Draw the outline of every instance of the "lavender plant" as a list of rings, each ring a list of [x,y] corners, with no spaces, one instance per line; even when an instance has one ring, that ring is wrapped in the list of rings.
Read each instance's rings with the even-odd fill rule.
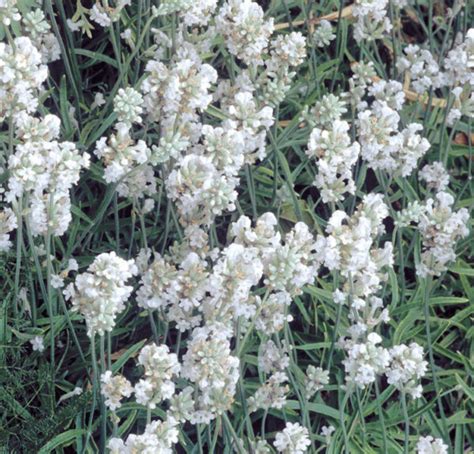
[[[1,279],[0,346],[0,446],[5,452],[152,453],[389,453],[462,453],[474,446],[473,415],[471,243],[474,47],[473,10],[468,1],[361,1],[345,2],[221,0],[76,0],[0,0],[0,275]]]

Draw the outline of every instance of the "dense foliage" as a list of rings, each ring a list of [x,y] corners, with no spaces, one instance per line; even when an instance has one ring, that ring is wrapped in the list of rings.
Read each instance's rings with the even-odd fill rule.
[[[0,343],[0,449],[6,453],[66,452],[169,453],[468,453],[474,445],[474,348],[471,228],[474,94],[474,36],[472,3],[459,0],[355,0],[351,2],[300,0],[76,0],[0,0]]]

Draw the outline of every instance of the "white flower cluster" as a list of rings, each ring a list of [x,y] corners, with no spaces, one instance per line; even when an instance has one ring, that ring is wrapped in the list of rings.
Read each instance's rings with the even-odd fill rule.
[[[192,0],[165,0],[159,3],[159,7],[154,10],[154,15],[158,16],[171,14],[177,12],[181,12],[186,9],[192,4]]]
[[[173,133],[175,125],[179,119],[180,128],[186,128],[180,131],[184,136],[194,137],[199,134],[199,117],[198,112],[204,111],[212,101],[212,97],[209,93],[210,88],[217,80],[217,73],[213,67],[207,64],[203,64],[195,51],[190,55],[186,55],[186,49],[180,59],[167,65],[157,59],[148,62],[145,70],[147,76],[140,87],[143,93],[145,110],[154,121],[159,122],[164,135]]]
[[[288,382],[288,376],[282,372],[274,372],[263,385],[259,387],[253,396],[249,397],[247,403],[249,412],[254,412],[260,409],[267,410],[271,408],[279,409],[283,408],[286,402],[286,396],[289,391],[289,387],[286,383]]]
[[[185,4],[183,6],[180,10],[180,14],[183,18],[183,22],[188,26],[193,26],[197,25],[202,26],[206,26],[211,19],[217,7],[217,0],[202,0],[198,1],[178,0]]]
[[[471,90],[474,85],[474,75],[473,71],[474,65],[474,28],[470,28],[466,33],[464,40],[460,42],[458,41],[457,45],[450,50],[444,61],[446,82],[450,87],[467,85]]]
[[[205,295],[207,288],[208,269],[205,262],[194,252],[189,252],[178,265],[174,263],[171,257],[162,257],[156,253],[153,262],[143,275],[137,295],[137,301],[140,306],[150,310],[161,309],[161,313],[171,322],[175,322],[178,329],[182,331],[195,327],[200,323],[201,317],[196,312],[195,308],[199,307]]]
[[[311,128],[317,127],[324,130],[330,128],[334,122],[341,120],[343,114],[347,112],[347,108],[345,106],[345,102],[339,97],[331,93],[323,95],[314,105],[311,109],[306,108],[302,114],[302,120],[308,123]]]
[[[45,350],[44,339],[42,336],[36,336],[29,340],[32,347],[33,351],[43,352]]]
[[[42,86],[46,79],[48,74],[47,68],[42,62],[42,56],[28,36],[16,37],[11,45],[0,42],[0,121],[4,121],[5,118],[22,111],[29,113],[35,112],[38,106],[38,99]]]
[[[125,308],[125,303],[132,292],[133,288],[125,284],[138,270],[133,260],[125,260],[117,256],[115,252],[99,254],[88,268],[87,272],[77,275],[74,283],[69,284],[64,293],[67,299],[72,299],[72,311],[78,311],[85,317],[89,338],[97,334],[101,336],[106,332],[110,332],[114,328],[117,315]]]
[[[386,102],[389,107],[394,110],[400,110],[403,106],[405,102],[405,94],[401,83],[393,80],[389,80],[387,81],[383,79],[372,83],[372,85],[368,87],[368,94],[373,97],[377,100],[382,102]]]
[[[325,266],[331,270],[338,270],[346,280],[344,290],[358,297],[369,296],[377,292],[385,277],[382,271],[384,267],[390,267],[393,261],[392,252],[392,246],[391,242],[386,242],[383,249],[374,248],[377,237],[384,232],[383,219],[388,216],[388,208],[383,201],[382,195],[373,193],[365,196],[353,216],[349,217],[344,211],[335,211],[329,220],[326,230],[328,237],[319,235],[316,244],[316,251]]]
[[[424,181],[429,189],[433,189],[437,192],[444,191],[448,187],[449,183],[449,176],[445,167],[441,162],[436,161],[432,163],[425,165],[418,174],[420,180]]]
[[[142,212],[146,213],[152,209],[154,204],[152,197],[156,192],[156,180],[153,168],[150,164],[152,160],[152,151],[143,140],[134,141],[133,136],[133,125],[142,123],[142,117],[144,100],[140,92],[131,87],[119,89],[114,99],[114,110],[118,121],[114,126],[116,131],[109,138],[101,137],[96,143],[95,154],[105,164],[104,178],[107,183],[117,183],[116,190],[120,196],[136,200],[146,197],[142,207]]]
[[[352,128],[359,141],[352,141],[349,134],[350,124],[340,118],[347,111],[341,99],[331,94],[325,96],[310,110],[304,110],[302,118],[313,128],[308,143],[307,155],[317,159],[318,173],[314,184],[320,189],[323,203],[342,201],[345,193],[355,194],[355,184],[352,178],[352,168],[360,156],[366,161],[369,167],[375,170],[381,169],[395,176],[409,176],[416,167],[419,160],[428,150],[430,143],[418,133],[423,130],[421,124],[411,123],[399,132],[400,116],[397,111],[401,109],[405,100],[401,84],[396,81],[374,81],[375,72],[372,65],[361,63],[353,66],[354,75],[350,80],[350,92],[344,96],[349,96],[351,102],[358,112],[358,117]],[[370,107],[366,99],[372,99]]]
[[[128,436],[125,442],[118,438],[111,438],[108,443],[108,448],[111,454],[159,453],[162,454],[171,454],[174,452],[173,447],[178,441],[179,431],[177,427],[177,422],[171,417],[164,421],[157,420],[147,424],[144,433],[140,435],[132,434]]]
[[[424,352],[422,347],[415,343],[408,345],[397,345],[390,349],[381,346],[382,340],[381,336],[374,332],[370,332],[365,341],[348,340],[343,343],[348,357],[343,362],[346,372],[346,380],[348,384],[354,384],[362,389],[375,382],[377,376],[386,374],[388,384],[394,385],[399,390],[410,395],[414,399],[420,398],[422,394],[422,387],[419,381],[426,373],[428,363],[424,359]]]
[[[120,88],[117,93],[114,99],[114,111],[117,115],[118,122],[125,124],[129,129],[133,123],[141,123],[142,121],[141,115],[143,111],[143,98],[140,93],[131,87],[128,87],[124,89]]]
[[[409,226],[413,222],[418,223],[424,210],[424,206],[417,201],[413,201],[408,203],[407,207],[396,213],[394,223],[398,227],[405,227]]]
[[[318,172],[314,184],[321,191],[321,195],[323,202],[335,202],[343,199],[346,192],[353,194],[355,193],[355,184],[352,177],[352,168],[358,159],[360,150],[360,145],[356,142],[351,143],[349,132],[349,124],[345,121],[339,120],[335,120],[328,129],[315,128],[311,133],[306,154],[317,159]]]
[[[347,331],[349,337],[341,339],[339,343],[346,353],[346,358],[343,362],[345,369],[347,383],[363,388],[375,382],[377,376],[386,374],[388,382],[415,398],[420,397],[422,389],[418,382],[426,373],[427,363],[423,359],[423,349],[415,343],[395,346],[389,350],[382,346],[382,337],[374,331],[377,326],[390,320],[388,310],[383,307],[383,301],[376,295],[386,277],[383,272],[384,268],[392,267],[392,244],[387,242],[382,250],[374,247],[378,236],[385,230],[382,222],[388,215],[388,207],[383,203],[381,194],[368,194],[351,217],[341,211],[334,212],[329,221],[327,228],[328,237],[318,236],[316,248],[324,263],[330,270],[338,270],[344,280],[344,292],[336,290],[333,296],[336,303],[349,305],[349,319],[351,324]]]
[[[25,13],[22,19],[16,8],[16,1],[5,0],[0,3],[0,17],[5,27],[9,27],[12,21],[17,22],[14,26],[14,35],[24,34],[13,39],[9,34],[9,44],[0,43],[0,123],[9,118],[11,129],[15,131],[11,144],[16,146],[6,154],[8,158],[8,191],[5,196],[5,200],[11,203],[12,207],[2,207],[0,214],[0,250],[4,251],[10,247],[9,233],[21,222],[24,215],[27,220],[30,231],[33,236],[50,234],[59,236],[66,232],[71,220],[71,212],[70,189],[78,182],[81,169],[89,166],[89,155],[85,153],[81,155],[72,142],[59,142],[60,128],[60,121],[58,117],[48,114],[43,118],[34,116],[39,104],[39,98],[43,91],[43,85],[48,75],[48,70],[44,63],[57,59],[59,55],[59,46],[41,10],[33,8]]]
[[[0,3],[0,19],[4,26],[9,26],[12,21],[21,21],[21,16],[16,6],[17,4],[17,0],[2,0]]]
[[[239,359],[231,354],[229,341],[218,330],[218,326],[214,331],[206,327],[194,329],[182,362],[182,377],[195,384],[197,393],[195,400],[195,410],[191,418],[191,423],[207,423],[230,408],[234,400],[236,385],[240,375],[239,370]]]
[[[109,370],[102,374],[100,378],[101,386],[101,393],[105,398],[105,405],[112,411],[114,411],[121,407],[121,399],[124,397],[130,397],[133,391],[133,389],[129,381],[123,376],[119,374],[114,376],[110,370]]]
[[[427,436],[425,437],[420,437],[418,441],[416,446],[417,454],[448,454],[448,446],[444,443],[442,439],[436,438],[436,439],[431,436]]]
[[[12,244],[10,238],[10,234],[17,226],[17,220],[16,216],[13,211],[9,208],[5,208],[0,211],[0,252],[4,252],[9,250]]]
[[[355,0],[352,10],[352,15],[356,18],[356,22],[354,25],[354,37],[357,42],[368,41],[377,39],[381,39],[384,35],[392,29],[392,24],[387,16],[388,0]]]
[[[180,30],[175,38],[176,52],[169,63],[163,63],[163,46],[159,46],[154,59],[148,62],[146,69],[147,76],[141,85],[145,109],[149,117],[161,130],[160,146],[152,146],[151,164],[164,164],[167,194],[177,205],[180,221],[187,228],[193,225],[208,227],[216,217],[227,211],[234,211],[237,194],[238,174],[244,164],[252,164],[266,155],[266,131],[274,123],[272,107],[281,101],[290,87],[289,82],[294,75],[291,69],[304,62],[306,42],[303,34],[296,32],[280,36],[269,42],[273,27],[269,27],[264,43],[258,39],[258,52],[244,41],[252,40],[251,33],[262,34],[263,10],[255,2],[226,2],[215,18],[217,29],[222,25],[224,35],[231,37],[241,29],[243,34],[239,39],[243,42],[241,49],[247,52],[257,52],[262,58],[263,70],[259,73],[255,66],[243,71],[235,80],[221,80],[213,99],[218,103],[226,119],[218,126],[202,125],[201,113],[208,109],[213,98],[210,93],[212,86],[217,80],[217,73],[211,66],[202,62],[201,55],[209,46],[205,31],[201,36],[188,37]],[[196,7],[210,12],[214,8],[214,2]],[[183,7],[180,14],[185,15],[191,12],[190,5]],[[233,10],[236,14],[228,17]]]
[[[281,241],[281,235],[276,230],[277,220],[273,214],[267,212],[257,220],[255,227],[251,229],[251,220],[243,215],[232,227],[232,233],[235,237],[236,243],[246,245],[261,261],[266,284],[271,291],[288,293],[291,297],[300,294],[303,286],[312,282],[316,274],[319,263],[316,257],[314,239],[307,225],[301,222],[297,223],[291,231],[286,234],[284,245]]]
[[[430,275],[439,276],[442,272],[447,270],[447,265],[456,259],[454,247],[458,240],[465,237],[469,234],[469,230],[467,226],[469,221],[469,213],[466,208],[462,208],[457,211],[453,211],[454,199],[452,195],[446,192],[438,192],[434,198],[429,198],[425,203],[423,213],[421,214],[418,226],[423,242],[423,251],[421,255],[421,261],[417,266],[417,274],[423,277]]]
[[[374,66],[372,62],[367,63],[362,61],[354,63],[351,67],[353,74],[349,79],[349,91],[343,95],[348,98],[353,108],[360,112],[368,108],[368,102],[364,98],[367,94],[377,75]]]
[[[267,129],[273,125],[274,121],[272,108],[267,105],[260,107],[251,91],[239,91],[235,95],[227,104],[226,111],[231,119],[224,124],[228,127],[231,127],[237,130],[243,135],[244,143],[243,151],[246,164],[253,164],[258,159],[263,159],[266,155],[266,137]]]
[[[313,38],[315,43],[317,47],[321,47],[322,48],[327,46],[337,37],[333,32],[333,28],[330,22],[326,20],[321,20],[315,30],[313,34]]]
[[[359,113],[357,122],[359,130],[359,141],[361,145],[361,156],[373,170],[382,169],[392,174],[404,177],[410,175],[417,165],[418,160],[426,153],[430,146],[428,140],[420,136],[419,132],[423,129],[421,125],[416,123],[410,123],[400,133],[398,127],[400,120],[399,114],[384,101],[375,100],[370,108]]]
[[[259,96],[264,102],[272,106],[278,106],[284,99],[291,86],[292,80],[296,74],[293,69],[302,64],[306,56],[306,38],[299,32],[293,32],[289,34],[277,36],[270,44],[269,58],[264,61],[265,69],[259,76],[256,82],[256,86],[264,92]]]
[[[346,373],[346,381],[349,383],[354,383],[361,388],[364,388],[375,381],[377,375],[382,375],[389,365],[390,361],[389,351],[378,344],[382,343],[382,338],[376,333],[372,332],[367,337],[366,341],[362,342],[356,342],[348,341],[345,346],[347,357],[343,362]]]
[[[330,425],[329,427],[327,426],[322,426],[320,434],[321,436],[325,437],[325,441],[328,446],[330,442],[332,435],[335,431],[336,430],[334,426]]]
[[[276,344],[271,339],[265,342],[260,344],[258,358],[258,366],[261,371],[268,374],[274,371],[282,371],[289,366],[289,358],[285,351],[278,348]]]
[[[263,11],[259,4],[250,0],[228,0],[224,4],[216,17],[216,22],[217,30],[224,37],[226,45],[230,53],[236,56],[248,65],[262,64],[261,56],[268,45],[269,39],[274,30],[273,19],[265,20]]]
[[[120,18],[122,11],[126,6],[131,5],[131,0],[117,0],[114,8],[110,7],[107,0],[99,0],[94,3],[90,12],[90,19],[99,25],[103,27],[109,27],[113,22],[117,22]]]
[[[42,62],[46,64],[60,59],[61,52],[59,43],[55,35],[50,31],[51,27],[46,20],[44,12],[40,9],[36,9],[26,13],[22,20],[25,32],[35,44],[35,46],[41,54],[42,58]]]
[[[410,44],[404,50],[404,55],[397,60],[397,68],[409,77],[411,85],[416,93],[423,94],[432,89],[438,89],[444,87],[467,87],[468,99],[472,91],[474,84],[474,75],[472,69],[474,66],[474,29],[472,28],[467,31],[464,40],[459,39],[454,47],[450,50],[445,58],[439,63],[430,51],[419,46]]]
[[[107,183],[117,182],[137,167],[138,165],[146,163],[150,156],[150,150],[144,141],[140,140],[136,142],[131,138],[129,129],[122,123],[118,123],[116,133],[111,135],[108,141],[106,137],[103,137],[97,141],[94,154],[104,162],[105,166],[104,178]]]
[[[280,233],[276,231],[277,220],[272,213],[266,213],[259,218],[254,229],[252,228],[250,219],[244,216],[231,226],[231,234],[235,241],[217,254],[213,253],[212,266],[197,253],[205,253],[199,240],[197,252],[192,250],[182,251],[182,255],[175,257],[166,257],[156,254],[153,262],[144,272],[137,295],[137,299],[140,306],[150,310],[161,309],[163,314],[168,320],[176,323],[178,328],[183,331],[197,326],[203,319],[208,323],[216,321],[230,325],[239,317],[249,320],[258,313],[255,323],[257,328],[268,335],[282,329],[285,320],[291,321],[290,316],[286,315],[286,308],[290,303],[292,297],[301,293],[302,287],[314,280],[318,265],[314,252],[314,240],[305,224],[299,223],[287,234],[283,244]],[[271,292],[263,300],[259,297],[251,295],[251,291],[260,281],[263,276],[265,284]],[[195,235],[201,235],[203,231],[189,230]],[[203,242],[207,242],[206,235]]]
[[[329,384],[329,371],[324,370],[320,367],[316,367],[312,365],[308,365],[306,372],[306,376],[304,382],[305,383],[306,397],[307,399],[311,399],[317,392],[324,388],[325,385]]]
[[[230,353],[230,339],[233,335],[234,322],[240,318],[248,321],[253,320],[257,329],[268,335],[277,331],[283,327],[285,320],[291,320],[286,310],[293,296],[300,293],[302,286],[313,281],[318,265],[314,252],[314,240],[305,224],[299,222],[282,240],[280,233],[276,231],[277,221],[273,214],[267,213],[259,218],[253,229],[249,218],[243,216],[231,227],[231,238],[235,240],[221,252],[214,251],[205,259],[206,250],[200,243],[196,251],[186,242],[172,250],[177,255],[163,256],[156,254],[149,268],[145,263],[137,297],[140,306],[150,310],[159,309],[161,314],[182,331],[194,329],[183,358],[180,377],[194,384],[196,394],[192,397],[189,386],[170,398],[170,415],[181,421],[202,422],[207,423],[232,405],[239,373],[239,360]],[[259,360],[261,371],[271,375],[248,401],[250,412],[261,408],[282,408],[289,388],[284,370],[289,363],[288,356],[270,341],[264,345]],[[263,278],[269,292],[263,299],[252,295],[253,290]],[[196,234],[195,230],[190,229],[187,234]]]
[[[235,177],[229,177],[219,171],[209,157],[193,154],[184,157],[176,168],[171,173],[166,181],[169,198],[176,201],[181,222],[185,225],[196,223],[203,225],[209,225],[215,217],[226,211],[234,211],[238,192],[234,191],[238,181]]]
[[[410,204],[404,209],[397,213],[396,224],[401,227],[408,226],[411,222],[416,223],[421,236],[423,247],[419,263],[416,264],[416,273],[423,278],[429,275],[438,276],[447,270],[447,265],[456,259],[455,247],[458,240],[466,237],[469,233],[469,211],[465,208],[453,211],[454,197],[446,191],[449,181],[449,175],[441,162],[434,162],[430,165],[426,165],[419,173],[419,178],[426,183],[428,188],[436,191],[434,197],[430,197],[421,203],[416,201]]]
[[[421,397],[422,389],[421,385],[417,384],[419,380],[425,375],[428,363],[424,359],[424,353],[423,348],[416,343],[411,343],[409,346],[405,345],[397,345],[389,350],[391,361],[390,365],[386,372],[388,383],[393,385],[398,389],[409,394],[415,399]]]
[[[28,218],[33,235],[45,234],[49,231],[58,236],[67,231],[71,219],[69,190],[78,182],[81,169],[89,167],[89,155],[85,153],[81,155],[74,144],[70,142],[58,142],[60,123],[59,118],[53,115],[46,115],[42,120],[30,116],[24,112],[15,115],[15,122],[20,143],[16,147],[15,153],[9,157],[8,165],[10,176],[8,183],[9,190],[6,196],[8,200],[12,202],[28,195]]]
[[[203,310],[206,320],[220,320],[224,321],[231,326],[233,320],[240,316],[244,319],[250,319],[256,312],[255,301],[250,298],[252,288],[257,285],[262,276],[263,267],[254,254],[243,246],[238,244],[233,243],[223,250],[221,257],[217,260],[209,277],[209,283],[210,297],[204,301]]]
[[[168,412],[168,414],[178,421],[183,423],[192,419],[194,414],[194,401],[192,395],[194,392],[194,388],[191,386],[186,386],[181,392],[174,395],[170,400],[170,406]]]
[[[397,68],[401,71],[408,71],[411,79],[411,84],[416,92],[421,94],[426,92],[430,88],[439,88],[445,84],[444,75],[435,59],[429,50],[425,49],[421,49],[418,45],[411,45],[411,44],[404,48],[405,56],[401,57],[397,62]]]
[[[156,405],[167,399],[172,397],[175,391],[175,385],[172,379],[178,375],[180,371],[180,366],[176,354],[170,353],[167,345],[159,345],[153,344],[143,347],[139,355],[138,362],[144,369],[144,377],[135,385],[134,390],[137,402],[152,409],[156,408]]]
[[[309,437],[309,432],[307,428],[300,425],[301,424],[288,422],[283,430],[283,431],[277,433],[275,437],[274,446],[278,452],[285,454],[302,454],[306,452],[311,444]]]

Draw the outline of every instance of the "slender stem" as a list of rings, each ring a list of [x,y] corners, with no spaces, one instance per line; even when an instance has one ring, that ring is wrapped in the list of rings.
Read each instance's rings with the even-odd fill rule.
[[[105,403],[104,397],[101,395],[100,399],[101,403],[100,402],[101,414],[101,433],[100,444],[101,452],[105,452],[105,447],[107,435],[107,409]],[[105,352],[105,339],[104,335],[100,335],[100,354],[101,372],[105,373],[106,369]],[[97,381],[99,381],[99,377],[97,377]]]
[[[122,78],[124,85],[128,84],[127,83],[126,74],[127,73],[122,70],[122,62],[120,53],[116,37],[115,30],[114,26],[110,26],[109,29],[109,34],[111,39],[113,50],[115,55],[115,59],[117,63],[119,72]]]
[[[380,392],[378,382],[376,378],[375,383],[376,400],[379,415],[379,419],[381,424],[382,431],[383,451],[384,454],[387,454],[387,440],[386,433],[385,420],[384,418],[382,404],[380,400]]]
[[[401,400],[405,426],[404,429],[404,454],[408,454],[409,452],[409,418],[407,408],[406,397],[406,393],[402,391],[402,398]]]
[[[90,347],[92,366],[93,371],[92,384],[92,404],[90,413],[89,417],[88,428],[85,442],[84,447],[82,452],[84,453],[89,443],[89,440],[92,434],[92,428],[97,399],[98,383],[98,373],[96,352],[95,345],[95,336],[96,335],[92,334]]]
[[[262,418],[261,425],[261,435],[262,439],[265,439],[266,425],[266,421],[268,413],[268,409],[265,409],[264,414]]]
[[[159,344],[159,337],[157,328],[155,320],[153,316],[153,311],[149,309],[148,311],[148,315],[152,331],[154,340],[156,344]]]
[[[84,364],[86,363],[86,360],[83,352],[73,325],[70,316],[69,312],[63,297],[61,293],[58,294],[58,295],[62,310],[63,310],[66,321],[70,329],[74,342],[75,343],[79,353],[79,355],[81,359]]]
[[[425,288],[423,302],[424,309],[425,327],[428,346],[430,365],[437,403],[441,418],[441,423],[443,428],[445,440],[448,440],[448,432],[446,424],[446,417],[441,399],[441,396],[437,377],[432,344],[431,331],[429,317],[430,317],[429,308],[429,298],[431,290],[432,277],[429,275],[425,282]]]
[[[114,197],[114,202],[113,200],[114,206],[114,215],[115,227],[116,247],[116,252],[119,253],[120,249],[120,222],[118,210],[118,199],[117,192],[115,192]]]
[[[252,171],[250,165],[246,164],[245,167],[245,171],[248,188],[248,190],[251,202],[253,218],[256,220],[258,216],[256,199],[255,194],[255,186]]]
[[[345,392],[342,404],[339,409],[339,421],[342,429],[344,441],[344,450],[345,454],[349,454],[349,440],[347,432],[345,425],[344,417],[344,413],[345,407],[350,395],[350,390],[345,390]]]
[[[203,445],[201,433],[201,426],[202,425],[198,424],[196,426],[197,437],[198,441],[199,453],[202,454],[204,453],[203,449]]]
[[[9,116],[8,125],[8,158],[13,154],[14,146],[14,134],[13,119],[13,115],[12,112]],[[12,111],[14,107],[13,105],[12,109]]]
[[[237,354],[238,357],[242,357],[241,356],[244,350],[248,338],[253,330],[255,324],[259,316],[261,311],[263,308],[268,297],[270,292],[268,288],[265,294],[265,295],[250,324],[248,327],[243,339],[238,349]]]
[[[22,199],[21,195],[18,199],[17,210],[17,221],[18,229],[17,227],[16,250],[16,257],[15,278],[14,282],[15,290],[15,297],[13,303],[13,311],[15,318],[18,314],[18,300],[19,290],[20,276],[22,256],[21,252],[21,248],[23,232],[23,225],[22,210],[23,212],[22,203]]]
[[[360,392],[359,388],[356,388],[356,398],[359,416],[360,421],[362,428],[361,433],[362,431],[362,445],[364,449],[366,442],[366,430],[365,421],[362,408],[363,406],[361,401]]]
[[[397,240],[398,251],[399,263],[399,276],[401,280],[400,298],[400,302],[404,301],[406,285],[405,282],[405,271],[404,258],[402,240],[402,229],[398,229],[396,236]]]
[[[332,364],[332,360],[334,352],[336,341],[338,331],[342,314],[342,308],[343,304],[340,303],[337,310],[336,321],[332,338],[328,361],[328,364],[327,369],[330,371]]]
[[[240,440],[235,431],[225,411],[222,415],[223,420],[229,431],[230,432],[235,444],[235,448],[239,453],[240,454],[246,454],[244,449],[242,448]]]
[[[215,450],[219,433],[221,428],[221,417],[219,416],[218,415],[216,421],[215,425],[214,432],[211,445],[210,451],[209,451],[211,454],[215,452]]]
[[[50,358],[53,378],[54,380],[55,358],[55,341],[54,318],[56,312],[53,303],[53,291],[51,283],[52,277],[51,247],[52,237],[50,223],[49,221],[45,240],[47,271],[47,302],[50,321]],[[49,203],[48,220],[52,219],[52,213],[53,197],[51,193]]]
[[[13,37],[10,30],[9,26],[5,26],[4,29],[9,44],[14,51],[16,50],[16,45]]]
[[[244,362],[240,361],[239,366],[239,376],[238,385],[240,397],[240,402],[242,406],[243,413],[245,416],[246,429],[247,433],[247,437],[251,437],[254,438],[254,433],[251,420],[245,395],[245,390],[243,380],[244,374],[243,363]],[[239,318],[236,325],[236,337],[235,335],[236,343],[236,348],[238,351],[239,347],[241,338],[241,319]]]
[[[146,421],[147,426],[149,423],[150,425],[151,419],[151,408],[148,406],[147,406]]]
[[[107,332],[107,369],[110,370],[112,365],[111,363],[112,361],[111,355],[112,357],[112,339],[111,332]]]

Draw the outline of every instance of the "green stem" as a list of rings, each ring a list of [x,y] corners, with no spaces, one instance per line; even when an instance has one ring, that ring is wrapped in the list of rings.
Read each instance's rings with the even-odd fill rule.
[[[349,440],[347,432],[345,425],[344,416],[344,410],[350,395],[350,390],[345,390],[345,392],[342,404],[340,407],[339,412],[339,420],[343,434],[344,442],[344,450],[345,454],[349,454],[348,447],[349,449]]]
[[[218,415],[216,421],[215,425],[214,432],[211,445],[210,452],[211,454],[215,452],[217,441],[221,426],[221,417],[219,416]]]
[[[423,302],[424,309],[425,327],[428,346],[430,364],[437,403],[440,414],[442,427],[443,427],[445,441],[447,441],[449,436],[446,424],[446,417],[441,398],[438,380],[437,377],[432,344],[431,331],[429,317],[430,317],[429,308],[429,300],[432,281],[432,277],[428,276],[425,283],[425,288]]]
[[[89,415],[88,428],[85,441],[84,448],[82,452],[84,453],[88,446],[90,437],[92,436],[92,429],[97,399],[97,394],[99,385],[97,361],[95,345],[95,336],[96,335],[92,334],[90,340],[91,342],[90,347],[92,366],[93,371],[92,384],[92,401],[91,410]]]
[[[404,454],[408,454],[409,452],[409,418],[407,408],[406,397],[406,393],[402,391],[402,400],[401,398],[404,421]]]
[[[231,435],[234,440],[235,446],[235,450],[237,450],[239,454],[246,454],[245,450],[243,449],[241,445],[240,440],[235,431],[225,411],[222,415],[223,420]]]
[[[265,294],[265,295],[250,324],[248,327],[243,339],[237,351],[237,356],[240,358],[244,350],[248,338],[253,330],[254,326],[267,299],[270,293],[270,291],[268,288]]]
[[[383,413],[383,410],[380,398],[380,392],[378,382],[376,378],[375,383],[376,400],[379,415],[379,419],[381,424],[382,431],[383,453],[387,454],[387,441],[386,432],[385,421]]]
[[[100,394],[101,421],[101,429],[100,446],[101,452],[105,452],[105,448],[107,435],[107,410],[104,397]],[[101,369],[101,373],[105,373],[106,369],[105,354],[105,339],[104,335],[100,335],[100,355]],[[96,378],[99,380],[99,377]]]
[[[148,312],[149,319],[153,335],[154,340],[157,345],[159,344],[159,337],[157,328],[154,317],[153,316],[153,311],[149,309]]]
[[[15,297],[13,303],[13,311],[15,318],[18,314],[18,298],[19,290],[20,276],[22,257],[21,249],[23,232],[23,225],[22,210],[23,212],[22,201],[23,199],[21,195],[18,200],[17,209],[17,221],[18,229],[17,227],[16,250],[16,257],[15,278],[14,282],[15,290]]]
[[[146,421],[147,426],[149,423],[150,425],[151,419],[151,408],[148,406],[147,406]]]
[[[50,222],[48,222],[48,227],[45,240],[47,271],[47,302],[50,321],[50,359],[53,377],[54,377],[55,359],[55,341],[54,318],[56,312],[53,303],[53,291],[51,283],[52,275],[51,249],[52,235]],[[53,197],[51,193],[49,203],[48,220],[51,220]]]
[[[203,454],[204,453],[203,449],[203,445],[201,433],[201,425],[199,424],[196,425],[196,430],[198,442],[199,454]]]

